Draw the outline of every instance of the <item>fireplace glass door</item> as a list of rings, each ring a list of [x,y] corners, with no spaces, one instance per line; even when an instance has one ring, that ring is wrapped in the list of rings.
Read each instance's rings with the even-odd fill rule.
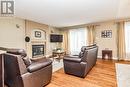
[[[44,54],[44,45],[32,45],[32,57],[43,56]]]

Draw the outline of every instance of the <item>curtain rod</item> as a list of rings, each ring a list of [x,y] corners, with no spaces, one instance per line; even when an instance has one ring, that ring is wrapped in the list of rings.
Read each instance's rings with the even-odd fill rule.
[[[125,22],[130,22],[130,18],[129,20],[119,20],[115,21],[116,23],[124,21]]]
[[[92,25],[96,26],[100,26],[100,23],[109,22],[116,22],[117,23],[122,21],[129,22],[130,20],[130,18],[125,18],[127,19],[116,19],[105,21],[92,23],[86,24],[77,25],[65,27],[62,27],[58,28],[57,26],[57,29],[68,29],[81,28],[86,27]]]
[[[96,26],[101,26],[97,24],[82,24],[84,25],[78,25],[74,26],[62,27],[57,29],[73,29],[82,28],[93,25]]]

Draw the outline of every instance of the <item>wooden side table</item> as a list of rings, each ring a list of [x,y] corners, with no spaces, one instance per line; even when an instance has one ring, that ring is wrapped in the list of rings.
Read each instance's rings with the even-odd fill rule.
[[[108,59],[112,59],[112,50],[102,50],[102,59],[105,59],[106,54],[108,57]]]
[[[53,53],[53,57],[56,56],[58,56],[58,58],[62,58],[60,57],[63,56],[67,53],[65,51],[57,52],[59,51],[54,51]]]

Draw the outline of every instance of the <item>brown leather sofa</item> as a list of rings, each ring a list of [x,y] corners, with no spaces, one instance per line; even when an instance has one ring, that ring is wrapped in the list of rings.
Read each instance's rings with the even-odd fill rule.
[[[92,46],[83,46],[81,49],[81,53],[80,51],[79,56],[68,56],[64,57],[63,61],[64,63],[64,69],[65,73],[77,76],[82,77],[84,78],[87,74],[93,67],[96,63],[97,58],[98,46],[94,45],[90,45]]]
[[[52,61],[48,59],[43,58],[43,59],[36,61],[30,61],[26,54],[24,50],[13,49],[9,50],[8,48],[7,53],[4,54],[4,59],[5,75],[5,84],[9,86],[7,87],[42,87],[46,85],[51,81],[52,73]]]

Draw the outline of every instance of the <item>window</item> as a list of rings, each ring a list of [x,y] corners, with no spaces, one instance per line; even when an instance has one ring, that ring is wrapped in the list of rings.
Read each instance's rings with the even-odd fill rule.
[[[70,53],[73,55],[78,55],[82,46],[86,46],[87,44],[87,29],[85,28],[82,28],[78,29],[72,29],[69,31],[70,39]]]
[[[126,22],[125,25],[125,37],[126,49],[126,58],[130,58],[130,22]]]

